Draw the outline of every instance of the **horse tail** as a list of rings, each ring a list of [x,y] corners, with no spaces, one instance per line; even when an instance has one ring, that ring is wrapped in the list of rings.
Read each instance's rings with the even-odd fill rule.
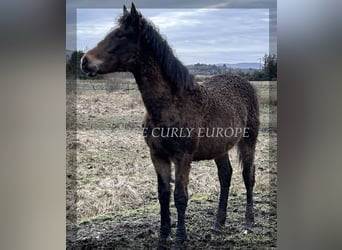
[[[255,148],[259,131],[260,122],[259,117],[259,103],[257,95],[256,90],[249,82],[246,82],[246,85],[244,89],[243,94],[247,111],[246,132],[240,140],[238,144],[238,152],[239,160],[240,164],[247,160],[248,161],[253,161],[254,159]],[[245,159],[250,158],[252,159]]]

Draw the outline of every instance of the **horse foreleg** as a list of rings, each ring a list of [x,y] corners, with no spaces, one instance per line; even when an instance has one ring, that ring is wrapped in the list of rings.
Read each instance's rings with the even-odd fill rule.
[[[162,157],[162,156],[151,153],[151,158],[155,168],[157,174],[158,186],[158,197],[160,205],[160,215],[161,221],[160,228],[159,243],[162,244],[166,242],[166,240],[170,233],[171,228],[170,213],[169,204],[170,206],[170,191],[171,169],[171,165],[170,160],[166,157]]]
[[[184,241],[187,239],[185,224],[185,214],[187,206],[188,200],[188,192],[187,188],[189,181],[189,174],[191,166],[189,162],[182,161],[182,163],[176,164],[175,175],[176,176],[175,181],[175,185],[174,198],[175,204],[177,211],[178,217],[177,224],[176,239],[176,243],[174,249],[182,249]]]
[[[214,231],[218,233],[221,233],[223,229],[226,219],[228,198],[230,185],[232,173],[232,168],[231,164],[229,160],[228,154],[225,155],[214,159],[217,166],[220,185],[220,193],[219,204],[217,213],[216,217],[216,221],[214,225]]]

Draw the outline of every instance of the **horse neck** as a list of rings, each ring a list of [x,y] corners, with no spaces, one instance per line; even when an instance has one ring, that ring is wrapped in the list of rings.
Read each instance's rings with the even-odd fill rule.
[[[162,71],[157,61],[150,55],[146,55],[141,61],[137,70],[134,71],[133,74],[137,83],[139,90],[141,93],[143,101],[148,113],[157,120],[159,120],[161,116],[161,113],[166,111],[172,104],[172,90],[170,85],[163,76]]]

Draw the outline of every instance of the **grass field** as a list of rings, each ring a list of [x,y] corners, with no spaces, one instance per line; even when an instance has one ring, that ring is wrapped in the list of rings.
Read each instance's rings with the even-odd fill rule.
[[[158,215],[159,207],[157,197],[157,185],[155,172],[149,156],[149,152],[143,138],[141,126],[144,113],[144,107],[139,93],[134,84],[127,81],[119,86],[112,92],[106,92],[105,81],[89,82],[80,80],[77,84],[77,96],[68,95],[68,106],[74,105],[75,118],[67,121],[68,150],[69,167],[67,171],[68,180],[67,189],[76,188],[75,195],[68,195],[67,208],[76,203],[76,209],[67,209],[68,218],[76,218],[76,227],[81,228],[86,231],[78,230],[83,237],[94,238],[92,233],[87,234],[87,226],[96,224],[100,231],[107,227],[103,221],[111,220],[113,224],[119,223],[116,219],[120,218],[133,223],[139,219],[143,221],[144,215],[149,214],[154,215],[144,221],[154,220],[158,222]],[[277,173],[276,164],[277,124],[276,118],[277,100],[276,94],[277,82],[252,82],[258,92],[260,102],[261,124],[256,153],[256,177],[255,194],[257,215],[264,214],[256,220],[273,235],[267,235],[266,239],[260,236],[257,242],[271,246],[275,244],[276,216],[272,214],[272,224],[269,219],[269,215],[274,208],[274,204],[270,205],[268,200],[275,195]],[[189,187],[189,211],[193,211],[195,217],[204,218],[203,205],[215,212],[217,204],[219,191],[219,185],[216,166],[213,161],[202,161],[192,164]],[[234,148],[230,153],[233,170],[232,182],[230,191],[231,197],[229,204],[227,225],[236,219],[241,224],[244,214],[245,190],[242,178],[241,168],[238,164],[236,152]],[[242,242],[250,242],[254,240],[240,234]],[[155,225],[155,221],[150,235],[153,240]],[[74,164],[71,163],[72,156],[76,156]],[[265,233],[261,228],[260,235]],[[233,207],[234,201],[238,207]],[[231,241],[229,237],[224,241]]]

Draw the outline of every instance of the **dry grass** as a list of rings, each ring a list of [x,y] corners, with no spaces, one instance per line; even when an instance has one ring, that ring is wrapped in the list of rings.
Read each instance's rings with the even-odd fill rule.
[[[277,84],[276,82],[268,81],[255,81],[251,83],[257,88],[257,90],[260,104],[262,105],[266,104],[267,105],[277,105]]]
[[[73,136],[69,133],[68,148],[77,151],[77,166],[76,171],[67,170],[68,174],[77,180],[77,217],[81,219],[143,206],[157,205],[157,185],[155,172],[149,156],[149,152],[142,135],[141,124],[143,117],[144,109],[140,95],[138,91],[121,91],[109,93],[102,91],[84,91],[77,96],[77,134]],[[269,110],[273,110],[276,103],[276,95],[267,99],[267,92],[276,88],[267,82],[255,83],[260,95],[262,127],[267,129],[261,130],[258,142],[256,156],[256,192],[263,192],[269,190],[271,178],[275,178],[276,168],[275,157],[276,133],[268,131],[270,120]],[[206,199],[218,200],[219,186],[216,167],[213,161],[202,161],[197,163],[193,163],[190,178],[189,191],[190,199],[197,199],[202,196]],[[240,166],[238,164],[236,151],[232,150],[230,154],[234,171],[231,186],[231,194],[239,194],[245,192]],[[67,204],[72,203],[76,197],[70,196]]]

